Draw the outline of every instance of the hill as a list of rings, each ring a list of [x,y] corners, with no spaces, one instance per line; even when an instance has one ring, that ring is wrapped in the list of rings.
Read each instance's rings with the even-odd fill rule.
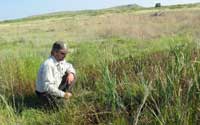
[[[84,15],[89,15],[93,16],[101,14],[110,13],[118,13],[123,12],[134,11],[145,10],[145,9],[149,10],[154,9],[154,7],[146,8],[143,7],[136,4],[131,4],[127,5],[123,5],[109,8],[105,9],[95,10],[89,10],[73,11],[67,11],[51,13],[47,14],[39,15],[32,16],[20,19],[9,20],[1,21],[0,22],[1,23],[12,22],[21,21],[43,19],[52,17],[53,18],[58,17],[69,16]],[[166,6],[162,6],[161,8],[175,9],[185,8],[199,8],[200,4],[198,3],[194,3],[196,4],[182,4]]]
[[[67,16],[76,16],[83,15],[94,16],[107,13],[117,13],[136,10],[142,9],[142,7],[136,4],[128,4],[130,5],[125,5],[113,7],[105,9],[93,10],[87,10],[73,11],[69,11],[57,12],[40,15],[37,15],[24,18],[20,19],[16,19],[10,20],[1,21],[0,23],[13,22],[25,21],[32,20],[38,20],[48,18],[62,17]]]
[[[83,40],[83,41],[114,37],[121,37],[139,39],[153,39],[158,38],[164,36],[168,36],[178,34],[182,34],[188,32],[188,31],[197,37],[199,36],[199,26],[198,22],[199,16],[199,4],[191,4],[187,5],[182,5],[170,6],[158,8],[142,8],[135,5],[131,5],[123,6],[101,10],[91,10],[72,12],[63,12],[31,17],[23,19],[16,20],[6,21],[0,23],[0,31],[1,39],[10,39],[10,35],[17,39],[24,39],[25,41],[29,41],[34,37],[40,37],[41,39],[48,36],[50,40],[61,39],[67,39],[71,41],[78,41]],[[4,35],[6,30],[9,35]],[[30,32],[32,33],[30,36]],[[20,35],[23,34],[23,36]]]

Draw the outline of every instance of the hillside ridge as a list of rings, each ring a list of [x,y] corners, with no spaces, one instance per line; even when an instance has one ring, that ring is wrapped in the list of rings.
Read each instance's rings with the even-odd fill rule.
[[[37,20],[49,18],[54,18],[66,16],[72,17],[74,16],[83,15],[94,16],[109,13],[120,13],[134,11],[148,10],[157,9],[173,9],[190,8],[196,8],[194,7],[200,8],[200,3],[193,3],[191,4],[180,4],[174,5],[162,6],[162,4],[161,3],[161,7],[157,8],[153,7],[143,7],[136,4],[130,4],[118,6],[108,8],[93,10],[86,10],[68,11],[62,11],[49,13],[37,15],[35,15],[23,18],[15,19],[0,21],[0,23],[8,23],[17,22],[33,20]]]

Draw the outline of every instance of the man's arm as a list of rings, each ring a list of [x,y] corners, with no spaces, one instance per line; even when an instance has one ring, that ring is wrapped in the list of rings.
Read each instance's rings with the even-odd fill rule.
[[[43,75],[42,78],[43,78],[42,80],[44,84],[44,90],[53,95],[60,97],[64,97],[65,93],[65,92],[62,91],[55,87],[54,82],[55,84],[55,79],[53,75],[52,67],[48,65],[45,65],[44,68],[42,75]]]
[[[66,71],[69,73],[73,73],[71,74],[76,75],[76,72],[73,66],[72,65],[72,64],[66,62],[65,66],[66,68],[65,72]]]
[[[72,81],[75,81],[76,77],[76,73],[74,67],[73,68],[72,64],[66,62],[65,66],[66,68],[66,70],[65,70],[67,73],[68,74],[66,80],[69,85],[74,82]]]

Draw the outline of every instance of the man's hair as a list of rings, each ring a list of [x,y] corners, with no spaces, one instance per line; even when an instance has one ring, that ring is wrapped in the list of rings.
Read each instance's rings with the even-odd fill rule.
[[[62,49],[68,50],[67,49],[67,48],[66,44],[62,41],[57,41],[53,44],[51,52],[52,51],[53,52],[54,51],[58,51]]]

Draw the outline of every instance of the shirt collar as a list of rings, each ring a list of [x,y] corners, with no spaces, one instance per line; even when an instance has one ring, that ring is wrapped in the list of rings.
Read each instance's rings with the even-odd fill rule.
[[[59,63],[55,58],[54,56],[50,56],[50,59],[51,57],[55,65],[58,65]]]
[[[56,60],[54,56],[50,56],[50,59],[51,57],[53,61],[56,66],[60,64],[64,64],[63,63],[64,60],[59,62]]]

